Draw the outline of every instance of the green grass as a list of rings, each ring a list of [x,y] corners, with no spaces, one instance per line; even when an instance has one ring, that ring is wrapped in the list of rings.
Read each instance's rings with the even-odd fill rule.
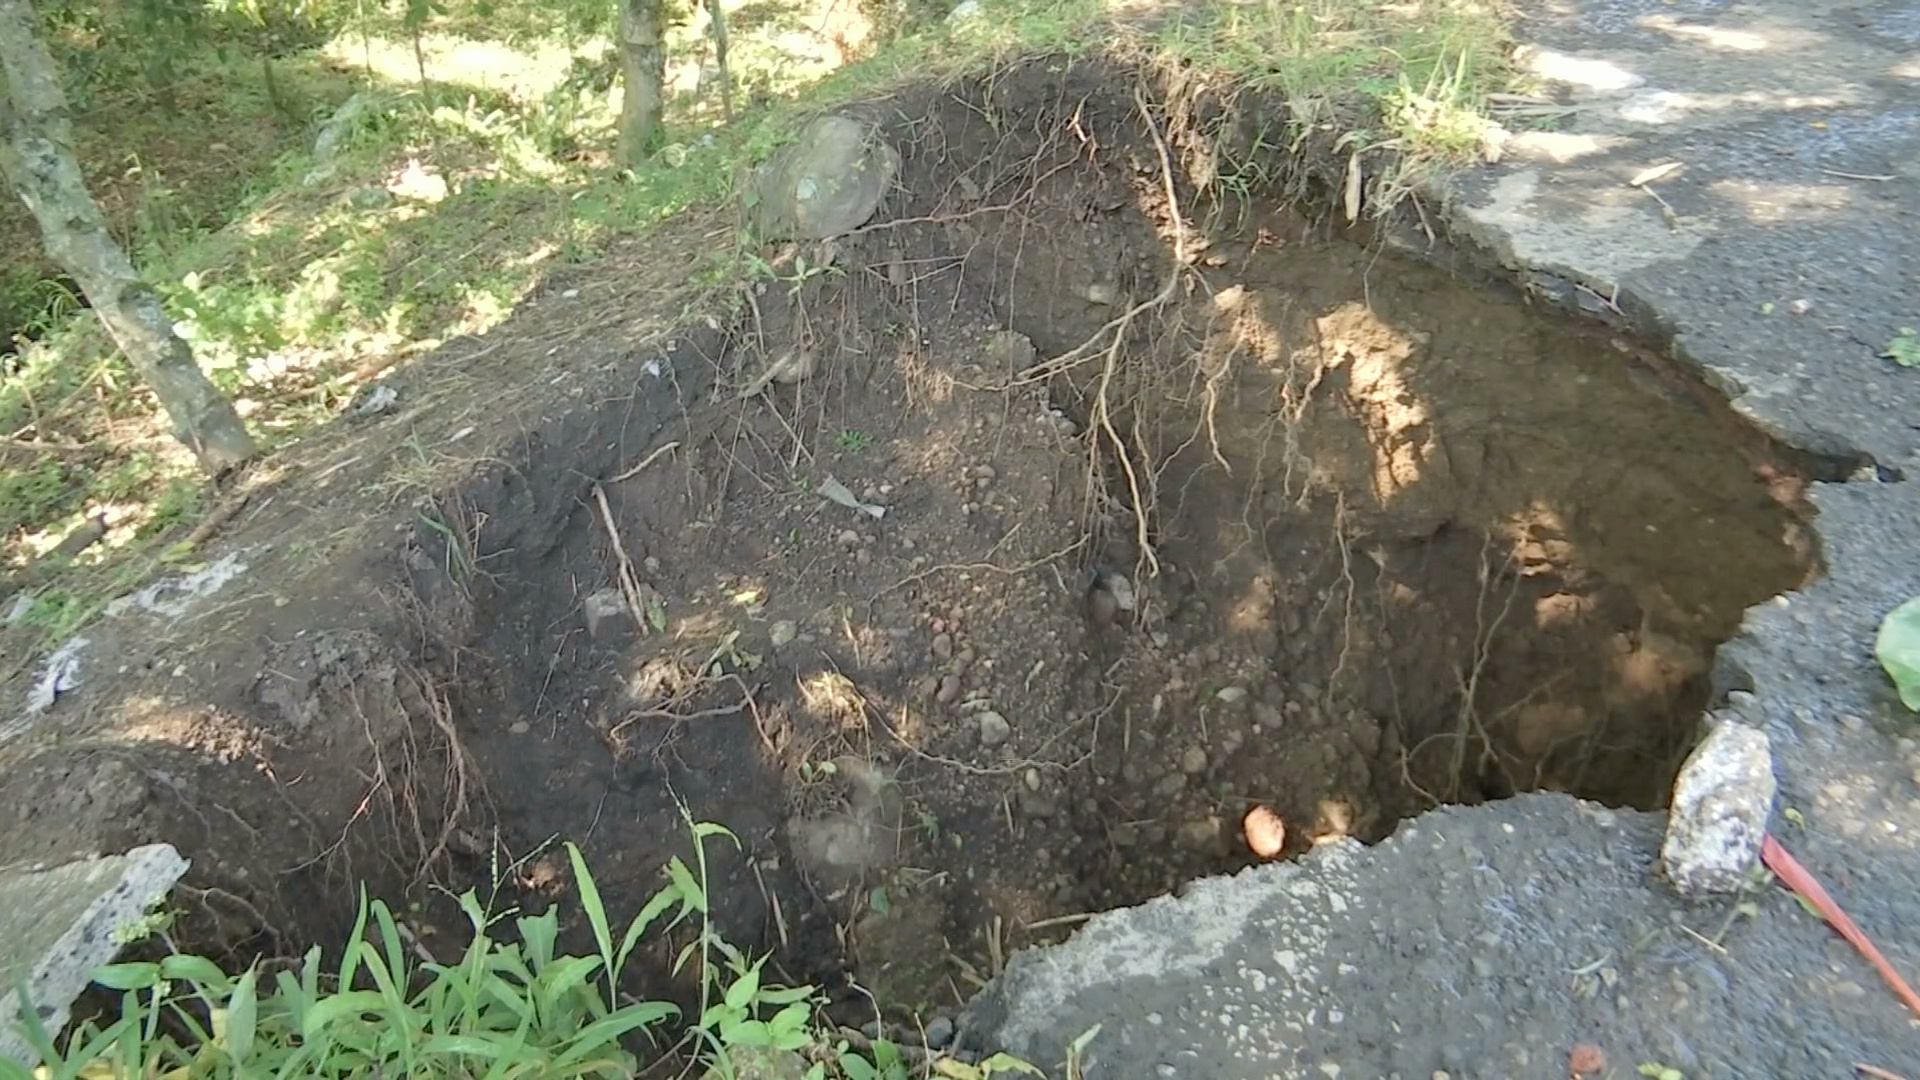
[[[720,937],[710,919],[706,843],[739,841],[722,826],[689,821],[695,859],[670,859],[660,888],[624,923],[614,920],[579,848],[565,845],[594,952],[562,953],[560,905],[537,915],[494,908],[471,889],[457,899],[470,937],[460,954],[438,962],[418,954],[388,904],[361,896],[352,930],[332,967],[317,946],[292,970],[226,971],[203,957],[168,951],[161,959],[112,963],[93,972],[94,984],[121,997],[117,1016],[81,1022],[64,1041],[46,1029],[26,1001],[16,1022],[43,1064],[31,1072],[0,1058],[0,1080],[289,1077],[538,1078],[628,1077],[663,1055],[691,1058],[706,1076],[731,1078],[754,1062],[779,1061],[787,1075],[816,1080],[909,1080],[905,1055],[885,1039],[858,1050],[833,1034],[814,987],[781,987],[767,978],[766,957],[749,957]],[[620,989],[639,946],[678,931],[685,944],[675,953],[674,970],[691,972],[699,987],[700,1009],[688,1018],[672,1003],[636,1000]],[[1040,1075],[1033,1067],[1002,1055],[975,1066],[952,1062],[953,1076]],[[141,924],[149,933],[166,924],[164,914]]]

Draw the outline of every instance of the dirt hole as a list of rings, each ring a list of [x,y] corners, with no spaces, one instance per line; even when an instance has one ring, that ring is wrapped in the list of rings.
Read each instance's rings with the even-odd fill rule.
[[[1255,806],[1277,813],[1289,857],[1337,835],[1375,840],[1421,809],[1548,788],[1636,808],[1659,806],[1709,697],[1713,656],[1750,606],[1804,582],[1812,564],[1794,469],[1715,400],[1635,341],[1564,323],[1469,280],[1343,237],[1334,223],[1287,208],[1284,169],[1247,200],[1232,197],[1233,116],[1139,108],[1131,74],[1040,63],[874,114],[904,156],[900,187],[871,227],[838,242],[789,248],[724,333],[682,341],[678,360],[638,372],[639,395],[677,395],[687,409],[641,452],[614,460],[596,434],[634,408],[629,399],[581,409],[577,453],[470,494],[479,550],[514,530],[509,492],[550,487],[581,493],[567,529],[548,543],[493,547],[466,585],[481,634],[457,652],[459,730],[484,775],[499,829],[468,868],[537,896],[565,885],[556,836],[585,845],[609,894],[637,906],[669,852],[686,850],[682,812],[730,827],[745,854],[714,848],[720,928],[740,942],[777,948],[788,973],[903,1011],[965,998],[1011,949],[1068,930],[1083,913],[1131,903],[1253,861],[1240,827]],[[742,402],[739,391],[772,363],[812,371]],[[829,476],[879,518],[819,494]],[[606,477],[602,504],[580,477]]]

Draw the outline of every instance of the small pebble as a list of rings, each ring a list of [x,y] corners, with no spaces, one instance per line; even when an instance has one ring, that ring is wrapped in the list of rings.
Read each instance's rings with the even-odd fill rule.
[[[955,1033],[955,1026],[953,1020],[947,1017],[941,1016],[935,1018],[925,1025],[924,1038],[928,1048],[938,1050],[950,1044]]]
[[[1037,791],[1041,788],[1042,778],[1037,768],[1029,767],[1023,775],[1023,782],[1030,791]]]
[[[1214,696],[1220,701],[1227,704],[1236,704],[1246,700],[1248,696],[1248,691],[1242,687],[1234,686],[1222,687]]]
[[[991,710],[986,710],[979,713],[975,719],[982,747],[989,748],[997,746],[1005,742],[1010,735],[1010,724],[1001,713]]]
[[[1085,609],[1087,621],[1097,628],[1102,628],[1112,625],[1116,620],[1120,610],[1118,600],[1110,590],[1096,586],[1090,589],[1086,596]]]
[[[772,624],[769,632],[770,640],[774,648],[781,648],[793,642],[798,636],[797,624],[791,620],[780,620]]]
[[[1034,819],[1045,819],[1054,817],[1059,809],[1055,800],[1043,791],[1031,790],[1023,787],[1018,793],[1018,806],[1023,816]]]
[[[509,733],[516,735],[524,735],[530,731],[530,724],[524,720],[512,722],[509,727]]]
[[[1206,848],[1213,844],[1219,833],[1219,821],[1210,817],[1189,822],[1182,826],[1180,832],[1181,839],[1189,846],[1197,848]]]
[[[1285,836],[1284,823],[1277,813],[1265,806],[1256,806],[1243,819],[1243,836],[1252,852],[1261,859],[1272,859],[1278,857],[1284,848]]]
[[[1208,756],[1204,748],[1195,746],[1188,749],[1184,752],[1181,761],[1181,770],[1189,775],[1196,775],[1205,771],[1208,766]]]
[[[852,548],[860,545],[861,539],[859,532],[849,528],[840,532],[837,539],[840,545],[847,548]]]
[[[930,648],[933,658],[937,661],[944,662],[952,657],[954,650],[954,644],[951,635],[944,633],[936,633],[931,641]]]
[[[1602,1072],[1606,1069],[1606,1058],[1604,1052],[1597,1046],[1587,1043],[1575,1043],[1569,1054],[1569,1071],[1574,1077],[1579,1078]]]
[[[935,694],[935,700],[941,704],[950,704],[958,699],[962,688],[960,679],[950,673],[939,680]]]

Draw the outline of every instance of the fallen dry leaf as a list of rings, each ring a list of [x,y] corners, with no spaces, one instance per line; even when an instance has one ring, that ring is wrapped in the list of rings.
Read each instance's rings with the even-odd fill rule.
[[[1569,1055],[1569,1071],[1574,1078],[1601,1073],[1606,1067],[1606,1058],[1604,1052],[1597,1046],[1586,1043],[1576,1043],[1572,1048]]]
[[[1920,1017],[1920,998],[1897,972],[1883,954],[1831,897],[1812,874],[1804,867],[1770,834],[1763,835],[1761,852],[1763,864],[1787,887],[1809,904],[1880,973],[1895,995],[1916,1017]]]
[[[1682,162],[1668,162],[1643,170],[1628,181],[1631,187],[1643,188],[1648,184],[1668,176],[1682,167]]]

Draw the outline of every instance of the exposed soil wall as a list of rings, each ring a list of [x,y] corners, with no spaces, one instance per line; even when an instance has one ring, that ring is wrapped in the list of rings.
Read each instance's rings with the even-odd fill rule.
[[[1380,838],[1408,813],[1548,786],[1616,804],[1658,806],[1708,697],[1711,654],[1748,606],[1804,581],[1812,564],[1794,466],[1633,339],[1561,325],[1510,297],[1339,237],[1336,223],[1273,204],[1209,201],[1189,179],[1209,132],[1141,105],[1129,73],[1038,64],[873,113],[904,152],[901,192],[855,237],[771,252],[779,277],[757,286],[715,352],[716,378],[653,443],[527,472],[518,491],[570,490],[529,532],[504,488],[476,499],[488,582],[464,661],[462,732],[490,785],[503,854],[528,856],[554,835],[582,839],[634,903],[668,852],[685,846],[682,812],[729,825],[745,845],[716,862],[722,929],[855,998],[909,1010],[962,998],[1011,948],[1113,907],[1252,861],[1240,822],[1257,805],[1277,812],[1291,853],[1331,834]],[[564,875],[549,851],[521,872],[525,888],[552,891]],[[876,520],[821,496],[827,477],[886,513]],[[809,372],[741,400],[769,365]],[[1134,608],[1103,610],[1119,576]],[[638,599],[621,594],[623,556]]]
[[[289,938],[327,938],[325,918],[292,913],[296,893],[339,899],[357,877],[428,900],[408,921],[428,951],[452,950],[462,923],[418,887],[429,877],[538,908],[569,885],[557,839],[580,842],[617,909],[641,904],[694,819],[726,824],[741,846],[711,845],[716,921],[741,946],[778,949],[783,975],[820,981],[853,1005],[900,1015],[962,1000],[1016,947],[1065,932],[1081,917],[1254,861],[1241,822],[1256,807],[1282,822],[1284,855],[1336,834],[1376,839],[1421,809],[1549,787],[1616,804],[1658,806],[1709,695],[1712,654],[1750,605],[1804,582],[1814,563],[1793,463],[1631,337],[1561,323],[1499,291],[1391,253],[1312,210],[1319,159],[1255,161],[1258,106],[1217,107],[1200,94],[1106,65],[1044,61],[862,109],[902,151],[901,183],[873,224],[837,241],[767,251],[777,274],[738,296],[728,319],[607,361],[605,373],[479,467],[470,483],[414,511],[324,600],[294,596],[275,618],[342,630],[266,632],[229,662],[235,752],[200,751],[172,803],[68,752],[38,759],[46,781],[4,787],[20,813],[55,791],[99,792],[66,813],[130,823],[92,835],[173,839]],[[1268,182],[1236,201],[1218,179],[1263,170]],[[878,516],[820,494],[829,477]]]

